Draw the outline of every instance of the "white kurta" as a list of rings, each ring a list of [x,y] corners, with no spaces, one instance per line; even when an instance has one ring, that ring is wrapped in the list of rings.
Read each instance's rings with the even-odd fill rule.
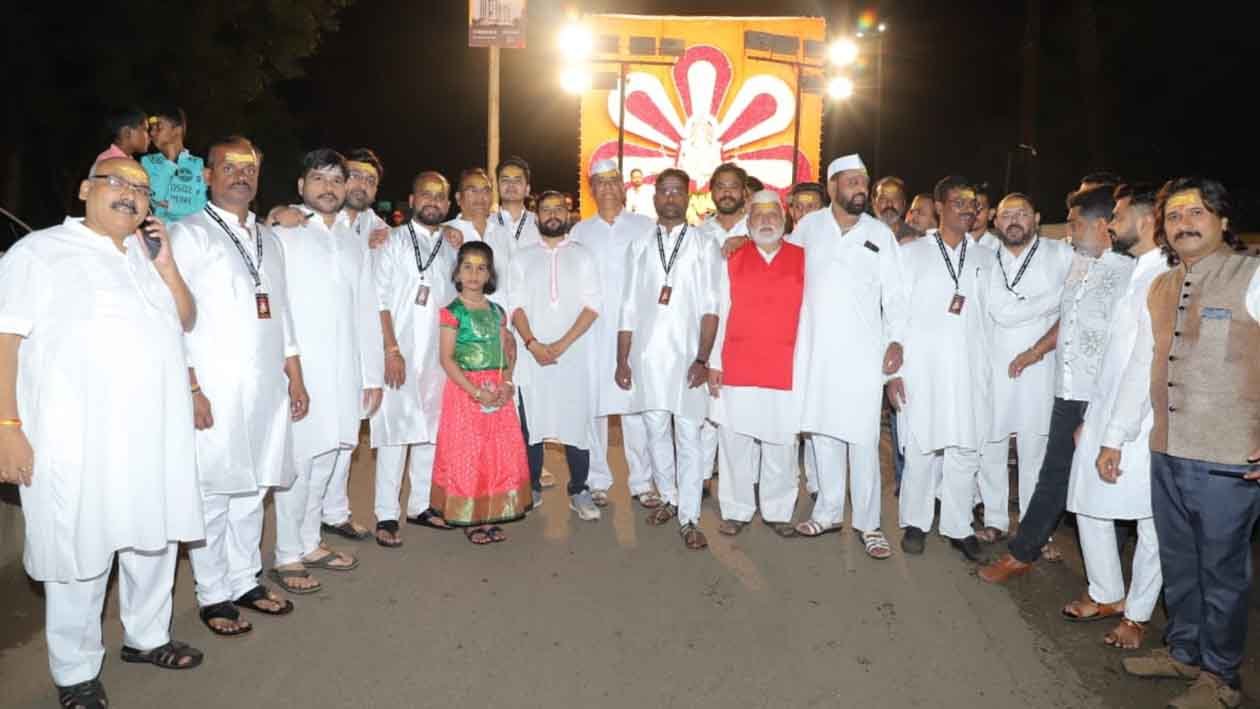
[[[718,425],[728,427],[736,433],[774,444],[794,443],[799,429],[800,411],[799,389],[785,390],[748,386],[722,386],[719,397],[709,399],[709,418]],[[709,364],[712,369],[721,370],[727,324],[731,308],[731,288],[729,270],[723,263],[718,269],[719,330]],[[780,252],[768,257],[758,248],[758,252],[769,264]],[[793,376],[794,385],[800,383],[800,377]]]
[[[830,208],[805,215],[788,240],[806,249],[806,284],[793,369],[802,391],[801,429],[865,446],[878,445],[884,376],[882,370],[885,350],[890,342],[905,342],[907,304],[901,252],[890,229],[873,217],[863,214],[852,228],[842,234]]]
[[[514,234],[503,233],[497,222],[496,215],[491,215],[487,220],[485,235],[479,233],[473,223],[463,218],[462,214],[446,224],[461,231],[465,242],[481,241],[490,246],[493,255],[497,288],[495,293],[488,295],[489,299],[506,310],[508,303],[508,283],[513,247],[510,243]]]
[[[62,582],[91,579],[107,572],[116,550],[162,551],[173,541],[190,541],[204,537],[201,500],[197,482],[191,402],[179,318],[172,295],[151,264],[146,250],[136,237],[127,237],[125,254],[118,251],[111,240],[88,229],[80,219],[67,219],[61,225],[33,232],[17,242],[0,261],[0,332],[22,335],[17,376],[18,413],[34,453],[33,484],[19,488],[26,525],[24,562],[28,574],[37,581]]]
[[[283,257],[279,243],[270,229],[262,229],[251,212],[243,228],[236,216],[208,202],[205,209],[212,209],[233,232],[252,262],[258,254],[256,236],[262,239],[261,289],[257,289],[249,268],[225,231],[203,210],[190,214],[171,228],[171,241],[178,266],[197,303],[197,324],[185,338],[189,366],[195,370],[199,386],[210,403],[214,426],[196,432],[197,465],[202,489],[211,494],[247,493],[268,486],[288,487],[296,472],[293,464],[288,379],[284,371],[285,358],[299,354],[288,299]],[[267,295],[271,319],[257,318],[256,291]]]
[[[1061,296],[1073,255],[1071,247],[1057,240],[1035,237],[1016,258],[1004,245],[1000,245],[985,288],[990,317],[991,355],[993,395],[993,425],[984,440],[989,441],[1001,440],[1013,433],[1048,434],[1054,395],[1057,354],[1052,352],[1040,361],[1029,366],[1015,380],[1009,377],[1009,365],[1016,356],[1033,346],[1057,322]],[[1026,262],[1028,267],[1019,275]]]
[[[512,298],[508,310],[510,319],[519,310],[524,312],[534,337],[543,344],[559,340],[573,325],[583,311],[588,308],[599,314],[602,303],[598,270],[593,257],[586,247],[566,238],[553,248],[540,241],[520,249],[513,260],[510,278]],[[591,420],[595,415],[596,394],[593,374],[597,344],[589,329],[553,365],[541,366],[522,346],[514,375],[521,389],[529,430],[529,445],[551,439],[583,449],[591,449],[590,432]]]
[[[914,435],[920,451],[934,451],[949,447],[977,450],[985,440],[992,423],[991,372],[986,284],[994,264],[994,252],[968,242],[961,270],[959,266],[963,243],[956,248],[945,247],[958,278],[957,290],[966,300],[959,315],[948,312],[956,288],[942,257],[936,230],[929,231],[926,236],[901,246],[910,300],[902,375],[907,397],[898,422],[904,447],[907,436]]]
[[[376,447],[436,442],[440,413],[442,391],[447,378],[439,363],[439,314],[457,295],[450,278],[457,253],[442,239],[440,226],[432,232],[414,220],[410,224],[415,236],[414,248],[408,224],[393,229],[387,242],[375,252],[375,278],[380,310],[390,312],[397,342],[406,364],[406,379],[402,388],[384,388],[381,407],[371,420],[371,446]],[[421,286],[429,288],[424,306],[416,303]]]
[[[1085,417],[1082,430],[1073,460],[1068,492],[1067,509],[1072,512],[1104,519],[1140,519],[1151,516],[1149,437],[1155,417],[1148,405],[1137,439],[1123,444],[1120,466],[1122,473],[1115,484],[1100,479],[1095,465],[1104,434],[1113,414],[1124,370],[1133,357],[1138,328],[1147,305],[1147,296],[1153,279],[1168,270],[1167,261],[1160,249],[1154,249],[1139,257],[1128,286],[1117,300],[1100,369]]]
[[[699,422],[707,415],[707,386],[688,388],[687,371],[698,356],[701,319],[707,314],[717,315],[716,281],[718,269],[724,265],[718,245],[696,227],[680,225],[663,234],[658,248],[658,230],[654,228],[632,241],[627,251],[627,268],[618,330],[633,332],[629,362],[632,374],[630,412],[665,411]],[[660,254],[662,247],[667,263],[681,237],[682,241],[667,278]],[[672,288],[669,305],[658,304],[662,287],[668,284]]]
[[[746,215],[739,218],[729,230],[725,229],[718,220],[716,214],[703,221],[699,228],[705,231],[720,247],[724,245],[727,239],[737,236],[749,237]]]
[[[582,221],[573,227],[569,236],[571,240],[585,246],[592,255],[597,268],[601,290],[600,316],[587,336],[592,338],[592,346],[596,349],[594,371],[597,395],[596,416],[629,413],[630,393],[617,386],[614,380],[616,365],[618,318],[623,298],[627,260],[627,248],[631,241],[654,230],[654,224],[650,218],[622,210],[610,225],[598,215]]]
[[[643,216],[654,221],[657,217],[654,204],[655,189],[653,185],[645,183],[637,187],[631,186],[625,190],[626,202],[626,209],[631,213]]]
[[[330,229],[317,214],[298,227],[275,229],[284,253],[289,299],[298,345],[301,351],[304,379],[310,398],[310,411],[304,419],[293,424],[295,458],[300,462],[337,449],[356,446],[362,411],[362,390],[383,386],[383,343],[380,329],[379,308],[369,255],[342,214]]]
[[[364,248],[370,248],[370,239],[372,231],[382,228],[389,228],[389,224],[370,208],[360,212],[352,221],[347,210],[343,209],[342,213],[350,223],[353,230]]]

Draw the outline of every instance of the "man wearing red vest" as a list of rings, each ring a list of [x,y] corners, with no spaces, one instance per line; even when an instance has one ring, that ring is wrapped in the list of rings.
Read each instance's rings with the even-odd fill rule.
[[[709,418],[719,425],[720,507],[723,520],[718,531],[728,535],[737,535],[757,511],[755,485],[759,483],[762,519],[783,537],[796,535],[790,522],[797,497],[797,439],[799,412],[794,391],[793,360],[805,279],[805,255],[802,247],[781,243],[786,219],[777,192],[763,189],[752,197],[747,227],[753,240],[732,254],[718,276],[719,330],[710,360],[709,385],[711,397]]]

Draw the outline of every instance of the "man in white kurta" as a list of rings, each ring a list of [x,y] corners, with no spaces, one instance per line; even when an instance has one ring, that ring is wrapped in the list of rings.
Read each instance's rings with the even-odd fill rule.
[[[1135,357],[1135,344],[1152,282],[1169,267],[1155,240],[1155,189],[1122,187],[1118,191],[1111,228],[1114,247],[1138,259],[1128,284],[1116,302],[1103,355],[1073,459],[1068,488],[1067,510],[1076,514],[1078,534],[1088,580],[1088,601],[1094,604],[1124,605],[1123,620],[1105,639],[1110,644],[1137,648],[1142,634],[1133,626],[1150,620],[1162,586],[1159,546],[1152,512],[1149,438],[1155,418],[1148,406],[1136,438],[1123,444],[1120,465],[1123,472],[1114,482],[1101,479],[1095,464],[1115,408],[1125,368]],[[1136,520],[1138,535],[1127,598],[1114,520]]]
[[[624,188],[626,209],[631,213],[641,215],[653,220],[657,217],[654,204],[655,190],[653,185],[643,182],[643,172],[637,168],[630,171],[630,187]]]
[[[289,298],[307,386],[313,405],[309,415],[293,425],[294,455],[298,470],[295,482],[289,489],[276,492],[277,529],[276,574],[297,573],[308,567],[348,570],[358,564],[357,559],[322,546],[320,531],[323,497],[338,465],[345,464],[358,440],[360,418],[372,415],[380,404],[384,356],[377,298],[369,254],[340,211],[344,199],[346,170],[344,159],[332,150],[320,149],[307,154],[299,187],[308,217],[302,226],[276,230],[284,255]]]
[[[708,544],[698,527],[704,472],[701,459],[700,428],[707,413],[707,364],[717,330],[716,270],[722,264],[718,245],[684,221],[690,178],[680,170],[666,170],[658,177],[656,194],[657,228],[630,243],[619,328],[617,384],[631,393],[630,411],[643,412],[655,485],[664,503],[648,516],[651,524],[664,524],[677,513],[685,545],[691,549],[702,549]]]
[[[852,497],[852,526],[869,542],[868,549],[885,559],[888,545],[880,530],[880,501],[879,445],[883,377],[900,369],[907,308],[901,255],[891,230],[866,212],[869,195],[869,177],[859,155],[848,155],[834,159],[827,169],[831,208],[805,215],[787,240],[806,248],[806,285],[794,366],[802,395],[800,430],[811,434],[820,491],[809,520],[796,526],[798,532],[810,537],[841,528],[847,487]]]
[[[211,197],[203,209],[184,218],[172,228],[172,246],[190,289],[198,303],[198,322],[185,339],[193,391],[198,471],[205,517],[206,540],[189,548],[202,620],[217,634],[236,634],[250,630],[233,604],[280,615],[293,607],[259,585],[264,498],[268,487],[288,487],[294,479],[290,417],[305,415],[307,402],[288,301],[281,247],[270,229],[264,229],[248,207],[257,190],[260,164],[256,150],[248,141],[212,145],[207,157],[205,178]]]
[[[1019,517],[1027,510],[1046,451],[1054,395],[1055,359],[1054,355],[1024,368],[1017,378],[1012,376],[1009,365],[1018,355],[1033,346],[1057,320],[1062,291],[1072,260],[1072,247],[1060,241],[1041,237],[1037,231],[1040,217],[1029,197],[1013,193],[999,202],[996,221],[998,246],[995,267],[989,271],[986,298],[989,305],[991,345],[992,425],[981,450],[980,495],[985,508],[984,528],[976,534],[981,541],[993,544],[1009,530],[1009,490],[1008,453],[1009,439],[1014,435],[1018,454]]]
[[[149,177],[136,161],[120,158],[100,161],[79,188],[87,216],[26,235],[0,259],[0,482],[18,484],[25,518],[24,569],[44,587],[50,671],[64,705],[78,699],[93,706],[106,697],[97,679],[104,655],[101,634],[103,604],[115,555],[119,562],[119,603],[124,632],[124,660],[187,668],[199,664],[202,654],[169,638],[177,542],[202,538],[203,520],[196,478],[191,402],[181,334],[194,323],[195,308],[168,245],[164,227],[155,219],[148,220]],[[141,234],[161,245],[152,259]]]
[[[608,503],[608,490],[613,486],[613,476],[607,457],[609,416],[619,415],[624,454],[628,470],[628,485],[631,496],[636,498],[652,492],[651,466],[646,457],[646,432],[641,415],[629,412],[630,392],[621,389],[614,380],[617,356],[617,316],[620,309],[625,278],[628,245],[634,239],[650,232],[654,226],[652,219],[626,210],[621,175],[614,160],[602,160],[593,165],[589,175],[590,187],[597,206],[597,214],[573,226],[569,238],[587,248],[595,261],[601,288],[600,312],[607,315],[597,319],[590,335],[593,339],[596,407],[591,436],[591,462],[588,484],[595,504],[602,507]]]
[[[992,418],[990,347],[988,333],[987,284],[995,253],[974,243],[965,235],[976,213],[976,194],[962,177],[946,177],[936,185],[935,206],[941,217],[941,228],[902,246],[911,312],[907,323],[905,362],[900,378],[889,381],[889,398],[900,411],[899,432],[907,455],[899,500],[900,525],[905,529],[901,547],[908,553],[922,553],[927,531],[931,528],[939,489],[940,500],[939,532],[970,561],[979,559],[979,546],[970,526],[973,497],[979,468],[978,450],[990,430]]]
[[[795,535],[791,522],[798,490],[797,445],[799,406],[792,361],[804,286],[805,256],[800,246],[781,243],[786,218],[777,192],[765,190],[752,196],[748,220],[753,243],[740,248],[718,271],[719,331],[710,361],[709,380],[710,400],[709,417],[718,427],[722,476],[718,495],[723,521],[718,530],[729,535],[738,534],[758,510],[758,496],[763,520],[782,536]]]
[[[439,312],[457,296],[450,278],[455,262],[455,251],[442,240],[442,221],[449,207],[449,184],[436,172],[422,172],[415,178],[409,203],[415,213],[413,220],[393,230],[388,240],[375,254],[375,275],[385,347],[384,388],[381,407],[371,421],[371,445],[377,450],[375,492],[376,537],[381,546],[394,547],[402,545],[398,525],[400,514],[399,496],[404,468],[409,465],[410,490],[406,508],[407,520],[417,525],[445,528],[445,523],[429,509],[437,429],[440,421],[441,397],[446,378],[439,362]]]
[[[600,513],[587,487],[590,453],[590,422],[594,416],[596,392],[594,385],[595,342],[588,332],[598,316],[601,299],[597,266],[586,247],[567,238],[569,214],[563,194],[545,191],[539,198],[540,241],[520,249],[513,260],[510,275],[510,319],[523,347],[516,371],[517,388],[520,393],[520,416],[526,441],[534,499],[540,498],[544,442],[549,439],[563,444],[570,475],[567,489],[571,507],[583,521],[599,520]]]

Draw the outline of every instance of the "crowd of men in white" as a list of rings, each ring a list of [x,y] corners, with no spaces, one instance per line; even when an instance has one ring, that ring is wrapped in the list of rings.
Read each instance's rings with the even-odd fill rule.
[[[757,513],[778,535],[815,537],[841,529],[847,493],[852,527],[874,560],[893,555],[881,528],[879,442],[885,401],[896,410],[894,444],[905,460],[898,506],[902,550],[920,555],[939,508],[939,532],[970,561],[1009,531],[1008,445],[1013,436],[1018,453],[1019,527],[1007,554],[980,571],[988,582],[1023,574],[1045,550],[1064,510],[1076,513],[1090,590],[1062,611],[1071,619],[1118,617],[1106,643],[1136,649],[1163,583],[1169,588],[1171,650],[1125,664],[1131,672],[1197,679],[1187,697],[1236,706],[1250,568],[1246,535],[1224,542],[1218,530],[1250,530],[1260,512],[1254,460],[1260,453],[1258,260],[1229,247],[1222,188],[1208,180],[1171,182],[1161,191],[1085,183],[1069,197],[1068,242],[1042,237],[1033,199],[1012,193],[993,205],[962,177],[943,178],[933,194],[940,227],[918,237],[901,229],[907,199],[898,180],[872,184],[858,155],[836,158],[825,171],[830,208],[785,210],[777,191],[750,192],[739,166],[721,165],[708,184],[718,213],[697,229],[685,221],[691,178],[676,169],[655,176],[654,220],[625,209],[625,183],[615,162],[601,161],[587,175],[599,213],[576,224],[526,211],[530,168],[519,159],[461,175],[455,194],[461,213],[447,222],[452,185],[437,172],[422,172],[413,180],[412,220],[389,231],[370,208],[384,168],[368,150],[348,161],[328,149],[308,153],[298,185],[303,204],[259,217],[250,211],[263,161],[251,142],[234,136],[211,144],[205,168],[207,207],[167,227],[148,216],[148,176],[129,158],[102,159],[79,189],[87,215],[24,237],[0,262],[0,480],[21,483],[28,573],[45,585],[50,666],[62,706],[104,706],[100,612],[112,563],[118,557],[125,660],[181,670],[199,665],[202,653],[169,637],[176,544],[188,541],[202,620],[217,635],[249,632],[237,608],[283,616],[294,604],[259,582],[264,497],[274,487],[277,538],[271,578],[290,594],[320,590],[310,570],[350,571],[360,560],[323,544],[323,531],[399,547],[401,476],[410,470],[406,519],[432,528],[450,527],[430,509],[429,493],[445,376],[439,362],[439,311],[457,296],[451,276],[460,242],[483,241],[492,247],[499,289],[491,295],[515,325],[515,382],[533,445],[548,439],[589,454],[589,466],[570,455],[570,505],[583,520],[597,520],[613,483],[607,448],[609,416],[620,416],[630,492],[657,526],[676,518],[686,548],[702,549],[701,501],[717,460],[722,534],[739,534]],[[375,534],[353,523],[345,486],[363,418],[376,451]],[[1127,594],[1113,526],[1115,520],[1137,520],[1138,546]],[[795,525],[800,437],[813,512]],[[1152,282],[1173,272],[1173,312],[1156,312]],[[1187,509],[1161,522],[1161,498]],[[1207,500],[1233,526],[1204,521]]]

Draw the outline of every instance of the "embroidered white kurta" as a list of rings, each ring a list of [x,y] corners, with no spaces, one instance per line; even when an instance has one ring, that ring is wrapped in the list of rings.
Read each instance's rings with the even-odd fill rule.
[[[1099,476],[1095,465],[1105,431],[1115,409],[1125,368],[1134,358],[1138,329],[1147,306],[1147,296],[1153,280],[1168,269],[1166,258],[1157,247],[1139,257],[1129,282],[1116,304],[1101,365],[1073,460],[1068,492],[1067,509],[1072,512],[1103,519],[1140,519],[1151,516],[1149,436],[1154,424],[1154,414],[1147,405],[1137,439],[1124,443],[1121,449],[1120,475],[1116,483],[1105,482]]]
[[[701,321],[704,315],[717,315],[716,281],[718,269],[724,266],[718,245],[702,231],[688,225],[680,225],[666,232],[656,228],[635,239],[627,249],[627,269],[618,330],[633,332],[629,360],[632,377],[630,412],[665,411],[699,422],[707,415],[707,387],[703,385],[693,388],[688,387],[687,371],[698,356]],[[668,277],[659,252],[664,251],[664,263],[668,262],[677,244],[679,248]],[[664,285],[672,288],[668,305],[658,303]]]
[[[995,259],[993,251],[966,241],[956,248],[944,247],[958,278],[957,288],[947,269],[936,230],[930,230],[924,237],[902,246],[910,305],[902,371],[907,399],[898,422],[904,448],[907,435],[914,435],[919,451],[934,451],[949,447],[978,450],[991,428],[992,413],[991,370],[986,284]],[[959,314],[948,312],[956,292],[966,299]],[[963,258],[962,245],[968,246]]]
[[[37,581],[62,582],[90,579],[108,571],[116,550],[161,551],[172,541],[191,541],[204,537],[202,506],[196,474],[191,400],[180,323],[174,299],[149,260],[147,250],[134,235],[125,240],[126,254],[119,252],[112,241],[68,217],[61,225],[33,232],[16,243],[0,261],[0,332],[21,335],[16,389],[19,416],[34,453],[33,484],[19,487],[26,525],[24,562],[28,574]]]
[[[574,225],[569,235],[570,240],[585,246],[592,255],[598,272],[601,293],[600,316],[595,322],[587,336],[592,338],[592,346],[595,350],[594,378],[597,395],[596,416],[629,413],[630,395],[615,384],[618,320],[625,282],[628,244],[635,238],[650,232],[655,228],[652,219],[623,209],[610,224],[598,215]]]
[[[799,429],[800,411],[799,387],[789,390],[750,386],[727,386],[723,385],[719,397],[709,399],[709,419],[721,426],[728,426],[736,433],[774,444],[794,443]],[[727,324],[731,308],[731,287],[728,267],[723,266],[718,269],[719,330],[710,359],[710,368],[721,371]],[[758,253],[770,264],[780,251],[768,257],[759,248]],[[794,385],[799,383],[801,377],[793,376]]]
[[[375,252],[375,280],[380,310],[389,312],[400,351],[406,363],[406,380],[399,389],[385,387],[381,407],[371,420],[371,447],[406,445],[414,443],[435,443],[439,423],[442,391],[447,378],[439,363],[439,312],[457,296],[450,278],[457,253],[442,239],[440,226],[431,233],[423,224],[413,221],[409,223],[415,237],[414,248],[408,224],[393,229],[387,242]],[[422,286],[429,290],[424,305],[416,303]]]
[[[383,345],[379,317],[379,306],[369,254],[343,214],[338,217],[330,229],[317,214],[298,227],[275,229],[283,250],[290,306],[302,359],[304,379],[311,403],[307,417],[293,424],[295,458],[300,461],[344,447],[357,445],[363,389],[383,386]]]
[[[1100,369],[1111,316],[1116,302],[1129,282],[1136,261],[1132,258],[1109,250],[1097,259],[1080,254],[1075,255],[1064,290],[1060,310],[1060,324],[1056,346],[1059,354],[1056,382],[1056,397],[1069,400],[1088,401]]]
[[[279,243],[270,229],[263,229],[250,212],[243,228],[236,216],[208,202],[205,209],[214,210],[223,224],[230,228],[253,264],[258,254],[256,237],[262,238],[262,265],[257,267],[262,286],[257,289],[249,267],[225,231],[204,209],[187,216],[171,228],[171,241],[177,264],[197,304],[196,327],[185,337],[188,365],[196,371],[198,384],[210,403],[214,426],[195,432],[198,471],[203,491],[214,494],[248,493],[267,486],[288,487],[296,473],[293,464],[288,379],[284,371],[285,358],[299,354],[288,299],[283,257]],[[256,293],[266,293],[271,317],[263,320],[257,316]]]
[[[1017,258],[1000,242],[995,262],[985,286],[990,318],[991,354],[993,397],[993,425],[985,440],[996,441],[1015,433],[1048,435],[1058,360],[1056,350],[1024,369],[1018,379],[1009,377],[1009,365],[1017,355],[1032,347],[1057,322],[1062,293],[1073,255],[1071,247],[1062,242],[1037,236],[1027,244]]]
[[[593,257],[585,246],[565,238],[554,248],[540,241],[520,249],[512,260],[509,317],[515,317],[517,310],[524,311],[534,338],[543,343],[556,342],[570,329],[583,311],[588,308],[599,314],[602,301],[598,270]],[[576,340],[553,365],[541,366],[522,346],[514,375],[521,389],[530,434],[529,445],[552,439],[584,449],[591,449],[590,422],[595,415],[596,390],[593,373],[597,348],[592,329]]]
[[[876,219],[863,213],[854,226],[842,234],[830,208],[805,215],[787,241],[806,248],[806,279],[794,368],[795,378],[800,382],[802,401],[800,431],[822,434],[860,445],[878,445],[884,376],[882,371],[885,349],[890,342],[904,342],[908,312],[901,252],[890,229]]]

